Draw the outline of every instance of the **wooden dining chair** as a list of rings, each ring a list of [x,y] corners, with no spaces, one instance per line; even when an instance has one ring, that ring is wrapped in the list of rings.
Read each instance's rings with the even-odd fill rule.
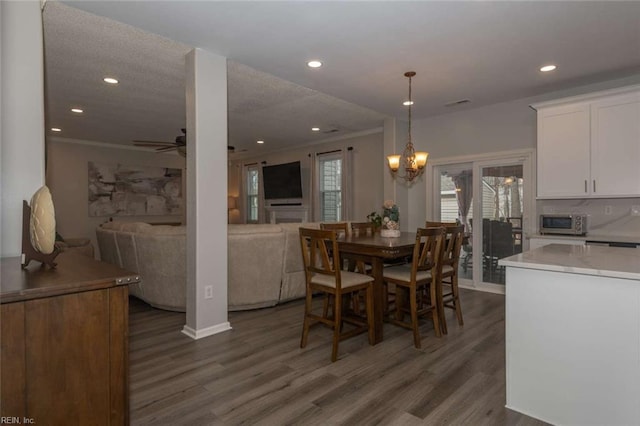
[[[351,222],[350,225],[351,235],[358,237],[359,236],[373,236],[375,233],[375,225],[371,222]],[[362,291],[352,298],[352,308],[355,314],[360,314],[362,305],[364,304],[366,295]],[[350,264],[350,270],[355,267],[355,272],[364,273],[370,275],[372,274],[372,269],[371,265],[359,260],[354,263],[356,265]]]
[[[346,222],[324,222],[320,224],[320,229],[327,230],[332,230],[336,232],[337,236],[344,236],[348,235],[349,231],[349,224]]]
[[[460,326],[464,325],[460,302],[458,282],[459,270],[459,262],[463,238],[464,238],[464,226],[448,222],[434,222],[426,221],[427,227],[441,227],[445,229],[444,247],[442,253],[442,258],[438,273],[438,304],[440,312],[441,327],[443,334],[447,334],[448,332],[445,314],[445,308],[449,308],[455,311],[458,323]]]
[[[443,248],[444,228],[440,227],[432,228],[418,228],[413,253],[411,264],[402,265],[385,268],[383,272],[384,282],[396,285],[396,293],[395,314],[388,317],[389,321],[397,325],[413,330],[414,344],[416,348],[421,348],[421,340],[419,332],[419,316],[430,316],[434,326],[434,330],[437,337],[441,337],[441,329],[439,321],[439,313],[436,281]],[[408,295],[409,305],[408,309],[403,306],[403,296],[399,290],[407,291]],[[411,323],[404,322],[404,311],[409,311]],[[422,291],[428,288],[429,300],[422,299]]]
[[[368,331],[369,344],[374,344],[375,339],[374,330],[373,303],[373,277],[359,273],[341,270],[340,263],[339,247],[337,243],[336,231],[330,230],[300,228],[299,232],[306,279],[306,292],[303,328],[300,347],[306,347],[309,329],[313,325],[320,323],[330,326],[333,331],[333,342],[331,359],[334,363],[337,359],[339,341],[358,334]],[[366,291],[366,321],[360,317],[343,315],[342,308],[342,295],[347,294],[356,294],[362,290]],[[332,296],[334,307],[332,316],[314,314],[312,307],[312,297],[317,291]],[[342,326],[346,323],[352,325],[349,330]]]
[[[349,226],[347,222],[324,222],[320,224],[320,229],[325,230],[332,230],[336,232],[337,237],[345,236],[348,235]],[[328,294],[325,294],[323,300],[323,315],[326,317],[330,308],[332,308],[332,296]],[[342,269],[346,268],[345,267],[344,263],[340,263]],[[333,255],[330,248],[329,254],[331,258]]]
[[[351,222],[350,226],[352,235],[359,236],[366,236],[364,235],[370,236],[374,235],[375,231],[375,225],[371,222]]]

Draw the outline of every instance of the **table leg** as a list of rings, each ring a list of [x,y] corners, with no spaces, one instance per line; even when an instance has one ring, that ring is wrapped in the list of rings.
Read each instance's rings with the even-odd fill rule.
[[[383,341],[383,328],[384,306],[384,298],[387,296],[384,294],[383,275],[383,261],[379,258],[372,258],[372,274],[374,278],[374,287],[373,291],[374,295],[374,316],[375,334],[374,345]]]

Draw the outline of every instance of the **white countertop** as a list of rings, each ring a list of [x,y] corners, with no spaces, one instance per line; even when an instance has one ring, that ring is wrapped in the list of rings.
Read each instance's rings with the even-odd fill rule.
[[[629,243],[640,243],[640,235],[625,235],[605,234],[587,233],[587,235],[583,236],[562,235],[554,234],[530,234],[529,238],[552,239],[564,239],[568,240],[591,241],[612,242]]]
[[[640,281],[640,248],[626,248],[599,246],[592,246],[557,244],[552,244],[499,260],[499,265],[511,267],[525,268],[577,274],[590,275],[636,280]]]

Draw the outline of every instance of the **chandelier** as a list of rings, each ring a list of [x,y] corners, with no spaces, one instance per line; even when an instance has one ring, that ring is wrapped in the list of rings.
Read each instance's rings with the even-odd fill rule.
[[[408,136],[407,143],[403,152],[401,155],[395,154],[387,157],[389,167],[394,176],[401,178],[408,182],[412,182],[417,177],[421,175],[427,162],[428,152],[416,152],[412,142],[411,129],[412,105],[413,103],[411,93],[411,79],[417,74],[413,71],[408,71],[403,75],[409,79],[409,100],[403,104],[408,105]],[[404,172],[398,172],[402,168]]]

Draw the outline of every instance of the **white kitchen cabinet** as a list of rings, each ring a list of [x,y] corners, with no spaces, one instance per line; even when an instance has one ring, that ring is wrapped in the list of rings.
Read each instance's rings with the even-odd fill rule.
[[[529,241],[529,250],[533,250],[546,245],[553,244],[578,245],[584,245],[586,240],[584,239],[576,239],[557,237],[559,238],[537,237],[531,237]]]
[[[632,197],[640,196],[640,108],[640,85],[533,105],[538,112],[538,143],[537,192],[538,198],[587,198]]]
[[[588,103],[577,103],[540,109],[538,113],[538,149],[537,153],[538,163],[538,196],[561,197],[584,196],[588,195],[588,181],[590,177],[590,108]]]
[[[593,196],[638,196],[640,192],[640,91],[632,94],[617,96],[594,102],[591,106],[591,192]]]

